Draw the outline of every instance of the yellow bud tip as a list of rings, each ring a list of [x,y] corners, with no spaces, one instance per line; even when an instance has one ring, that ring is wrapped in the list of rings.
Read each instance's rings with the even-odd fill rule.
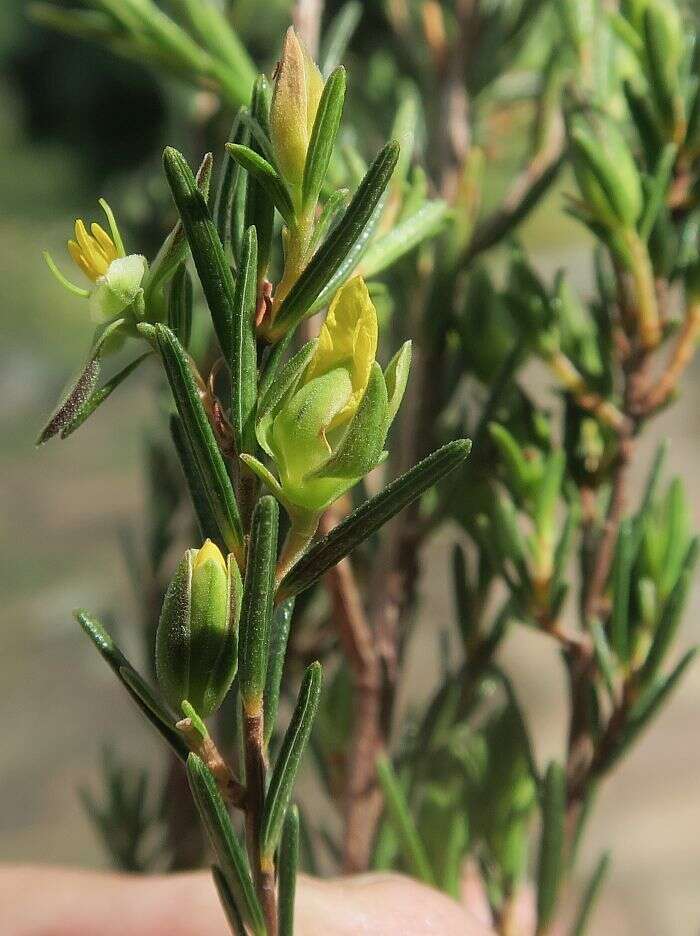
[[[207,539],[197,553],[194,559],[193,566],[193,570],[202,565],[209,560],[212,560],[219,564],[224,571],[226,571],[226,564],[223,556],[219,548],[209,539]]]

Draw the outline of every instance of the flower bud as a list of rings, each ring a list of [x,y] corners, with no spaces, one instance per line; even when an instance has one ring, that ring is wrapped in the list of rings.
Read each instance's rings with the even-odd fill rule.
[[[215,544],[207,539],[201,548],[187,550],[166,592],[156,636],[156,672],[159,684],[167,701],[178,711],[184,700],[188,700],[199,715],[205,718],[217,710],[229,689],[237,668],[238,627],[242,595],[242,584],[236,561],[230,555],[227,563]]]
[[[319,103],[323,89],[323,81],[320,71],[300,41],[292,27],[286,33],[281,57],[275,73],[275,82],[270,112],[270,136],[278,168],[287,182],[294,187],[301,187],[307,151]]]

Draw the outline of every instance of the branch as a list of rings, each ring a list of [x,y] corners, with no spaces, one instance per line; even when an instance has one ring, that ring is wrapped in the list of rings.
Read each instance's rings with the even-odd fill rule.
[[[343,870],[348,873],[367,870],[374,834],[382,810],[382,796],[376,783],[375,770],[376,758],[385,746],[381,731],[381,710],[382,682],[379,658],[375,649],[372,631],[362,604],[351,561],[346,557],[327,572],[324,581],[330,596],[339,636],[354,682],[355,707],[345,794],[345,818],[343,840]],[[322,532],[327,532],[335,525],[331,512],[327,512],[321,522]]]

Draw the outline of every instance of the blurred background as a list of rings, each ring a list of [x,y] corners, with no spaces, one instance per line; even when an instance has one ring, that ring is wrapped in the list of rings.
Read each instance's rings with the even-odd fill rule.
[[[106,867],[107,857],[98,833],[82,807],[78,789],[97,786],[104,744],[113,745],[119,757],[139,768],[163,769],[158,743],[71,618],[74,607],[87,606],[112,622],[128,654],[141,660],[140,602],[132,586],[122,545],[143,540],[147,493],[144,466],[145,441],[156,425],[149,367],[143,368],[106,405],[105,412],[68,441],[35,449],[35,437],[61,388],[87,350],[93,328],[85,308],[56,284],[43,263],[41,251],[48,248],[60,260],[75,217],[97,218],[96,199],[104,194],[116,209],[126,234],[139,231],[138,250],[147,254],[163,233],[150,227],[154,215],[172,223],[172,210],[159,172],[161,147],[168,141],[193,156],[197,150],[197,117],[208,108],[207,96],[159,80],[146,71],[87,44],[43,30],[25,18],[22,0],[5,0],[0,6],[0,275],[4,293],[0,368],[2,448],[2,625],[0,629],[0,681],[5,727],[0,763],[0,860]],[[695,666],[656,723],[602,789],[584,848],[593,857],[605,846],[613,850],[613,867],[594,932],[651,936],[700,932],[700,820],[698,720],[700,705],[700,668]],[[561,749],[565,728],[562,700],[563,674],[555,648],[543,637],[520,630],[509,640],[504,659],[532,723],[537,756],[542,761]],[[565,178],[539,207],[522,235],[543,274],[565,265],[575,286],[585,292],[591,280],[584,232],[561,212]],[[698,363],[686,378],[683,398],[648,434],[638,463],[641,475],[662,435],[671,438],[669,469],[684,476],[697,523],[700,518]],[[445,533],[430,551],[428,570],[421,583],[421,618],[412,644],[407,686],[426,695],[435,665],[433,629],[453,617],[446,579],[450,538]],[[373,85],[393,78],[380,54],[371,53],[375,25],[370,9],[360,25],[349,54],[349,107],[362,95],[372,101]],[[249,48],[257,63],[269,72],[288,21],[288,3],[267,2],[262,12],[242,3]],[[698,639],[700,594],[696,584],[680,641],[684,646]],[[385,133],[393,119],[385,95],[376,128]],[[498,153],[507,176],[510,153]]]

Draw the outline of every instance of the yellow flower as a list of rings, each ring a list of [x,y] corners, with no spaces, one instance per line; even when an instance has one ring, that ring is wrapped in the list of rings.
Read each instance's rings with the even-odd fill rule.
[[[319,335],[317,348],[304,376],[302,385],[339,367],[347,369],[352,387],[352,393],[345,404],[326,427],[327,432],[348,422],[356,412],[366,390],[377,349],[378,327],[376,311],[362,277],[356,276],[338,291],[332,302]]]
[[[90,300],[90,308],[95,320],[102,321],[120,314],[128,307],[135,309],[139,306],[139,315],[143,313],[143,295],[142,282],[147,270],[146,259],[140,255],[127,255],[112,210],[104,199],[100,199],[100,204],[106,214],[110,233],[94,221],[88,230],[82,219],[75,221],[75,238],[69,240],[67,245],[69,254],[78,268],[91,282],[91,288],[80,287],[69,280],[60,272],[48,251],[43,254],[48,266],[61,285],[73,294]]]

